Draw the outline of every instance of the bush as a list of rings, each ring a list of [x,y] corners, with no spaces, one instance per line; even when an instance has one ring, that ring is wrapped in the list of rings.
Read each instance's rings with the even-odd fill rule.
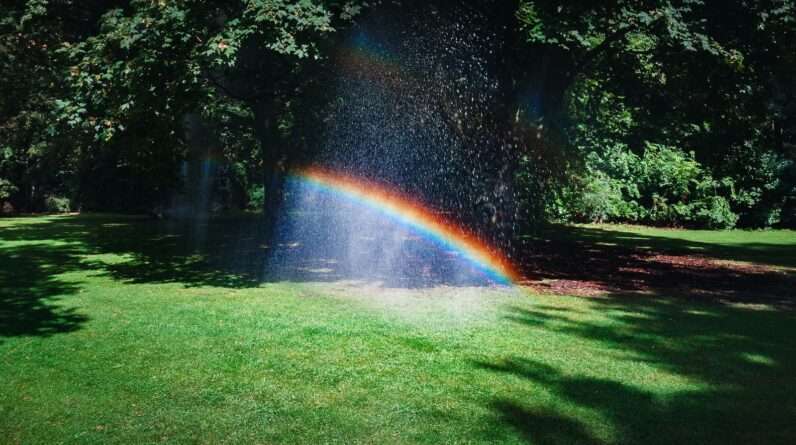
[[[796,191],[796,165],[792,159],[788,159],[785,155],[771,151],[755,150],[744,150],[733,159],[729,160],[721,167],[736,178],[736,191],[733,196],[732,205],[740,215],[741,224],[748,227],[768,227],[787,224],[791,218],[789,204],[791,197]]]
[[[47,196],[44,201],[44,207],[46,212],[51,213],[68,213],[71,209],[71,202],[68,198],[55,196]]]
[[[698,226],[713,229],[730,229],[736,226],[739,216],[733,212],[727,199],[720,196],[710,196],[697,204],[695,208],[693,220]]]
[[[729,201],[720,194],[725,190],[731,195],[732,182],[728,180],[716,181],[695,159],[693,153],[686,153],[674,147],[646,142],[644,152],[640,157],[621,144],[615,144],[604,149],[601,153],[591,152],[586,156],[584,168],[585,175],[574,179],[567,192],[561,195],[567,197],[568,214],[572,215],[576,220],[590,222],[643,222],[656,225],[689,226],[708,228],[732,228],[739,218],[732,210]]]
[[[574,200],[572,212],[579,219],[594,222],[601,222],[620,219],[625,217],[626,207],[621,188],[621,182],[609,177],[601,172],[583,178],[578,199]]]
[[[10,181],[2,178],[0,178],[0,202],[7,200],[11,195],[17,191],[17,187]]]

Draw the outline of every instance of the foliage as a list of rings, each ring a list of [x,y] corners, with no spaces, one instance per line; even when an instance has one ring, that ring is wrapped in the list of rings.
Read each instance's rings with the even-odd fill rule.
[[[539,1],[523,1],[517,14],[527,48],[548,60],[543,85],[557,85],[560,105],[545,113],[567,136],[566,141],[577,148],[571,176],[578,185],[570,185],[568,189],[583,189],[590,193],[572,208],[601,195],[611,203],[620,187],[631,199],[638,187],[657,194],[657,198],[627,203],[643,206],[644,212],[605,204],[592,215],[583,218],[667,222],[730,225],[736,213],[744,226],[768,226],[778,223],[793,184],[787,171],[794,160],[792,111],[794,102],[793,69],[795,10],[793,1],[762,3],[729,2],[721,7],[699,0],[687,2],[616,2],[610,3]],[[660,193],[651,189],[642,175],[635,184],[621,169],[628,153],[643,157],[648,141],[694,153],[694,166],[671,157],[659,160],[686,170],[659,172],[674,183],[661,183]],[[701,197],[702,205],[694,203],[694,190],[687,205],[670,194],[678,176],[696,168],[719,180],[715,186],[705,179],[697,189],[719,189],[715,198]],[[550,212],[562,216],[561,193],[558,201],[550,201]],[[610,166],[603,159],[614,155],[620,157]],[[592,153],[596,153],[602,161],[595,163]]]
[[[703,0],[680,2],[626,1],[607,2],[526,0],[499,3],[486,0],[475,2],[438,2],[437,7],[460,11],[463,25],[471,12],[486,14],[496,23],[499,54],[492,69],[506,109],[489,110],[520,142],[516,157],[504,160],[516,181],[511,192],[523,218],[535,224],[546,214],[558,219],[628,221],[708,227],[793,225],[796,220],[796,11],[793,1],[749,2],[734,0],[721,5]],[[164,205],[185,186],[179,166],[200,156],[190,139],[187,116],[199,116],[212,140],[202,153],[220,162],[216,193],[225,208],[264,208],[272,214],[285,169],[306,160],[323,135],[326,104],[336,99],[328,84],[331,56],[361,13],[397,10],[394,5],[358,0],[289,0],[160,1],[142,0],[84,1],[5,1],[0,18],[0,139],[0,197],[22,211],[43,211],[48,196],[64,196],[81,209],[143,211]],[[499,142],[482,148],[496,151]]]
[[[247,154],[261,149],[268,153],[286,145],[275,140],[281,135],[255,127],[275,127],[315,75],[308,67],[322,63],[329,39],[359,13],[363,6],[355,1],[292,2],[276,0],[206,2],[180,1],[168,2],[144,0],[78,3],[71,0],[56,2],[37,0],[12,2],[2,15],[0,50],[3,54],[0,76],[3,91],[16,92],[3,97],[0,132],[7,153],[0,176],[13,183],[18,192],[12,199],[20,208],[38,209],[49,192],[67,192],[90,208],[140,211],[165,202],[180,187],[179,164],[190,156],[185,134],[184,117],[192,112],[214,117],[224,129],[223,150],[232,165],[244,160],[245,183],[261,176],[262,161],[276,162],[279,157]],[[54,171],[45,169],[55,162],[60,166]],[[262,112],[257,120],[252,119],[252,111]]]
[[[63,59],[54,51],[67,34],[61,21],[47,15],[47,2],[39,0],[26,2],[20,1],[5,3],[0,14],[0,92],[0,153],[0,200],[10,200],[15,208],[26,210],[42,210],[45,196],[54,192],[70,192],[70,180],[74,174],[74,158],[71,152],[64,147],[53,124],[52,104],[56,97],[63,92],[59,69],[63,66]]]
[[[738,217],[731,211],[728,200],[722,193],[729,194],[732,188],[732,180],[715,181],[694,158],[693,153],[687,154],[678,149],[658,144],[647,143],[644,153],[639,156],[629,151],[626,147],[618,145],[602,152],[591,152],[586,156],[584,176],[578,177],[575,183],[567,191],[565,214],[581,222],[626,221],[641,222],[656,225],[683,225],[713,228],[733,228]]]
[[[256,184],[247,190],[247,192],[249,203],[247,207],[249,210],[258,211],[263,210],[262,203],[264,202],[265,192],[264,186],[261,184]]]
[[[0,178],[0,202],[4,201],[11,197],[13,193],[17,191],[17,187],[15,186],[8,180]]]
[[[70,201],[68,198],[55,196],[47,196],[44,201],[44,211],[51,213],[66,213],[72,210]]]

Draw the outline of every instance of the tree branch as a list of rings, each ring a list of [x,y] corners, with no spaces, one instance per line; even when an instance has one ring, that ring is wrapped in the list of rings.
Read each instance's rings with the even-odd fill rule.
[[[576,63],[574,71],[577,72],[582,72],[595,62],[599,56],[607,50],[611,45],[613,43],[624,38],[629,33],[634,29],[634,26],[629,25],[620,29],[608,36],[597,46],[587,52],[585,57],[578,63]]]
[[[652,21],[640,27],[638,23],[631,23],[621,28],[610,34],[598,45],[587,52],[583,59],[575,65],[574,73],[582,73],[587,69],[603,54],[609,50],[612,44],[626,37],[630,32],[644,28],[649,28],[664,16],[660,15]]]
[[[269,95],[273,95],[273,91],[269,89],[261,89],[255,90],[250,94],[245,95],[234,92],[233,90],[229,88],[220,80],[213,75],[208,70],[204,69],[203,70],[205,77],[217,88],[224,94],[232,98],[240,101],[249,103],[257,101]]]

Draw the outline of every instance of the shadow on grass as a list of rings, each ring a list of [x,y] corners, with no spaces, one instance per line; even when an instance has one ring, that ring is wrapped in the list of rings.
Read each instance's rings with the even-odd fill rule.
[[[491,283],[477,277],[461,279],[455,275],[454,259],[447,259],[430,245],[398,252],[396,266],[382,276],[372,274],[370,269],[357,267],[328,239],[334,236],[332,227],[301,234],[301,238],[287,238],[274,245],[267,237],[261,219],[256,216],[197,220],[172,220],[160,221],[142,218],[95,215],[53,218],[39,223],[21,224],[2,229],[0,241],[25,241],[52,240],[79,244],[90,254],[108,254],[123,255],[126,260],[110,263],[83,261],[83,265],[101,270],[118,280],[134,283],[180,283],[186,286],[254,287],[263,282],[292,282],[379,281],[386,287],[429,287],[441,285],[487,285]],[[322,250],[316,246],[331,246]]]
[[[260,218],[254,217],[216,218],[207,220],[177,221],[106,215],[81,215],[38,219],[32,218],[5,225],[0,232],[1,295],[0,300],[0,333],[43,333],[74,329],[82,323],[79,316],[49,303],[77,292],[78,284],[61,281],[59,274],[71,271],[95,271],[119,281],[133,283],[174,283],[189,287],[204,286],[242,288],[259,286],[262,282],[285,281],[296,282],[373,281],[373,277],[354,267],[338,252],[306,248],[323,243],[333,227],[314,235],[319,239],[305,239],[273,245],[266,239]],[[756,269],[740,270],[670,264],[649,260],[654,253],[631,246],[651,244],[660,249],[687,250],[694,246],[686,242],[662,240],[635,235],[623,245],[608,246],[605,240],[631,236],[583,228],[562,228],[562,236],[534,242],[521,257],[527,271],[535,277],[594,281],[613,291],[676,289],[666,295],[682,294],[726,301],[760,301],[788,306],[793,302],[791,290],[796,287],[793,275]],[[407,273],[378,277],[383,286],[404,288],[446,285],[480,285],[475,282],[449,280],[453,268],[447,259],[425,255],[422,248],[404,253],[396,261]],[[737,247],[733,254],[746,259],[743,248]],[[698,246],[708,255],[709,247]]]
[[[87,318],[77,313],[74,309],[61,307],[55,304],[58,299],[76,293],[79,289],[79,285],[59,280],[56,275],[79,267],[77,252],[71,247],[56,248],[42,243],[15,247],[0,247],[0,337],[27,335],[38,335],[43,336],[76,330]]]
[[[615,247],[649,251],[666,254],[694,254],[722,260],[742,261],[772,266],[796,268],[796,232],[790,231],[795,236],[787,243],[733,242],[700,242],[676,237],[678,231],[673,228],[671,237],[619,230],[608,230],[594,227],[553,225],[542,231],[540,239],[553,241],[554,243],[579,242],[591,247]],[[758,232],[737,230],[732,232],[732,238],[753,237]],[[692,234],[700,231],[691,231]]]
[[[520,433],[524,440],[529,443],[541,445],[567,445],[572,444],[595,445],[602,443],[598,440],[582,425],[576,420],[542,410],[533,410],[525,408],[520,404],[510,400],[499,400],[494,402],[492,407],[499,415],[500,420],[511,426]]]
[[[793,290],[796,286],[796,274],[792,271],[776,270],[771,267],[796,267],[796,240],[790,244],[772,244],[750,243],[731,245],[711,244],[625,232],[583,227],[556,226],[546,230],[537,238],[523,240],[524,245],[519,256],[521,265],[531,283],[561,294],[651,292],[692,299],[733,302],[763,303],[792,308],[795,303]],[[725,261],[745,261],[754,264],[729,264]]]
[[[473,364],[486,373],[511,376],[554,393],[555,399],[598,414],[619,443],[768,443],[796,443],[796,343],[796,314],[789,311],[740,309],[734,306],[667,299],[672,283],[684,285],[686,290],[717,291],[723,301],[748,301],[793,282],[766,281],[784,275],[748,270],[689,275],[687,268],[653,268],[651,280],[636,268],[651,267],[635,246],[605,246],[600,234],[585,228],[568,241],[550,241],[550,245],[528,254],[530,262],[539,261],[537,273],[553,277],[587,278],[614,284],[626,279],[649,291],[647,296],[614,294],[589,300],[589,313],[559,307],[515,308],[508,318],[530,336],[554,332],[571,337],[574,344],[587,344],[619,361],[660,369],[662,382],[640,382],[629,370],[589,372],[582,361],[570,369],[523,356],[499,356]],[[68,271],[93,271],[127,283],[174,283],[186,286],[253,287],[268,279],[262,261],[270,248],[261,236],[258,219],[214,220],[192,223],[88,215],[33,220],[4,227],[0,231],[0,337],[23,335],[46,335],[78,329],[87,318],[58,304],[80,290],[80,283],[60,277]],[[593,431],[596,426],[562,407],[503,394],[488,402],[500,423],[511,426],[531,444],[605,443],[605,434]],[[348,271],[319,272],[317,276],[311,271],[294,274],[293,280],[323,281],[351,277]],[[666,377],[672,375],[695,383],[690,391],[666,392]],[[771,294],[785,301],[793,286],[785,294],[779,290]],[[318,264],[328,264],[326,258],[308,258]],[[673,252],[690,247],[680,241]],[[659,242],[642,237],[633,243]],[[744,283],[757,283],[758,288],[743,288]],[[600,314],[600,320],[588,319],[589,314]]]
[[[173,283],[189,287],[252,288],[266,282],[295,282],[374,281],[367,271],[355,269],[333,249],[321,256],[313,245],[322,245],[327,235],[321,230],[313,235],[318,239],[287,240],[274,246],[267,239],[260,219],[254,216],[245,217],[160,221],[142,217],[87,214],[83,215],[3,220],[5,224],[0,231],[0,336],[44,334],[74,330],[85,320],[73,312],[57,308],[56,301],[79,291],[79,284],[62,281],[59,275],[74,271],[94,271],[122,282],[138,284]],[[380,282],[386,287],[427,287],[441,285],[476,285],[485,283],[448,281],[452,267],[443,260],[422,257],[422,252],[409,252],[397,262],[406,266],[406,274],[393,276],[385,275]],[[412,274],[418,270],[430,272],[426,275]]]
[[[556,398],[574,406],[597,413],[606,423],[603,427],[613,435],[612,443],[689,443],[712,444],[745,443],[796,444],[796,387],[792,384],[796,371],[796,315],[789,312],[741,309],[727,306],[677,302],[659,298],[616,296],[590,300],[594,311],[605,316],[598,321],[584,320],[579,314],[560,311],[514,309],[508,318],[540,336],[553,331],[572,337],[574,343],[591,345],[621,361],[660,370],[660,376],[653,372],[651,381],[642,381],[630,371],[609,369],[591,370],[576,365],[569,369],[537,361],[532,358],[513,356],[474,363],[479,369],[498,374],[515,376],[553,392]],[[539,407],[540,402],[503,397],[494,399],[492,407],[500,420],[516,429],[531,444],[606,443],[605,435],[594,431],[595,425],[576,420],[560,407]],[[667,379],[672,375],[695,383],[689,391],[666,391]],[[662,388],[657,393],[650,388]]]
[[[209,240],[203,232],[203,227],[168,224],[142,218],[96,215],[74,216],[24,219],[0,229],[0,336],[47,335],[78,329],[87,319],[73,310],[62,307],[69,297],[80,290],[80,283],[64,280],[61,274],[78,271],[104,274],[121,281],[135,283],[179,283],[189,286],[245,287],[259,285],[259,280],[250,272],[256,268],[243,268],[241,254],[222,266],[208,260],[227,247],[226,243],[248,243],[245,237],[237,238],[235,231],[214,230]]]
[[[135,283],[181,283],[187,286],[252,287],[260,283],[256,273],[261,265],[261,255],[250,257],[257,249],[255,238],[257,222],[253,219],[211,221],[161,221],[140,217],[101,215],[83,215],[51,218],[7,227],[0,232],[0,242],[29,242],[56,243],[47,248],[69,258],[72,268],[101,271],[120,281]],[[121,257],[107,260],[96,255],[117,255]],[[63,244],[76,247],[64,248]],[[8,247],[11,252],[16,247]]]

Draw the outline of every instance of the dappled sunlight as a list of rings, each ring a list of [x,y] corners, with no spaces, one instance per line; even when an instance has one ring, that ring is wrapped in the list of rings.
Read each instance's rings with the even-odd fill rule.
[[[10,336],[33,335],[46,336],[58,333],[69,332],[79,328],[88,318],[75,308],[69,306],[69,297],[80,291],[81,282],[64,279],[59,275],[82,268],[80,256],[83,252],[81,248],[72,244],[51,245],[42,238],[28,242],[20,240],[6,245],[3,238],[9,229],[4,228],[0,235],[0,337]]]
[[[524,248],[522,269],[528,279],[523,283],[539,291],[565,295],[593,296],[609,293],[663,294],[689,299],[737,304],[760,304],[792,309],[795,302],[793,290],[796,285],[796,274],[792,269],[794,246],[785,244],[772,247],[769,256],[759,258],[754,246],[747,243],[728,245],[717,245],[649,234],[622,232],[619,228],[605,229],[588,226],[557,226],[545,230]]]
[[[534,287],[426,280],[420,283],[361,273],[346,267],[333,249],[325,252],[306,250],[314,241],[306,238],[269,243],[262,236],[258,218],[208,219],[198,228],[190,221],[169,221],[84,215],[7,225],[0,232],[3,292],[0,296],[0,345],[12,345],[4,354],[27,374],[60,382],[59,398],[76,397],[74,388],[48,373],[23,337],[44,337],[52,346],[45,355],[71,354],[80,359],[63,361],[65,379],[80,380],[86,362],[95,376],[110,376],[99,389],[80,386],[102,409],[112,411],[116,400],[104,400],[97,390],[117,395],[130,389],[120,383],[155,374],[159,379],[133,391],[140,406],[149,407],[161,385],[177,388],[183,409],[208,409],[223,403],[256,424],[259,410],[267,408],[275,420],[323,408],[325,416],[349,419],[352,430],[422,435],[444,433],[452,440],[523,442],[548,444],[626,442],[724,444],[738,438],[783,444],[793,437],[792,412],[796,397],[790,381],[796,372],[796,350],[792,344],[796,314],[758,292],[746,300],[726,289],[772,271],[738,268],[723,273],[727,284],[714,279],[711,262],[692,290],[717,290],[717,297],[701,299],[670,292],[664,281],[642,281],[643,291],[619,292],[604,288],[589,297],[534,293]],[[609,284],[658,258],[656,251],[643,258],[633,247],[595,246],[599,253],[580,254],[578,260],[597,269],[571,268],[562,256],[592,241],[552,238],[538,255],[560,253],[537,269],[554,279],[597,279]],[[674,263],[662,276],[703,273],[700,269]],[[285,269],[263,274],[265,260],[277,252]],[[119,349],[143,358],[141,363],[117,363]],[[386,413],[388,425],[371,426],[373,412]]]
[[[495,401],[495,410],[509,423],[527,435],[530,442],[564,443],[576,437],[578,443],[630,442],[639,443],[733,443],[741,438],[755,442],[780,443],[792,432],[792,409],[796,394],[788,382],[796,372],[796,350],[789,340],[795,331],[796,315],[690,303],[674,303],[659,297],[644,299],[618,295],[587,300],[590,312],[579,308],[568,309],[567,297],[560,297],[565,305],[555,308],[544,306],[511,306],[505,319],[530,329],[524,336],[563,334],[578,347],[565,352],[572,357],[551,361],[548,354],[503,356],[491,361],[475,360],[474,365],[492,373],[512,375],[552,392],[565,401],[601,414],[613,434],[608,438],[590,422],[579,421],[557,412],[556,405],[540,406],[538,400],[499,397]],[[585,347],[617,352],[610,357],[619,364],[604,369],[598,365],[584,366],[582,358]],[[540,418],[554,419],[563,429],[550,431],[550,423],[538,423]],[[626,365],[637,370],[629,374],[619,370]],[[703,427],[688,428],[683,425],[696,423]]]

